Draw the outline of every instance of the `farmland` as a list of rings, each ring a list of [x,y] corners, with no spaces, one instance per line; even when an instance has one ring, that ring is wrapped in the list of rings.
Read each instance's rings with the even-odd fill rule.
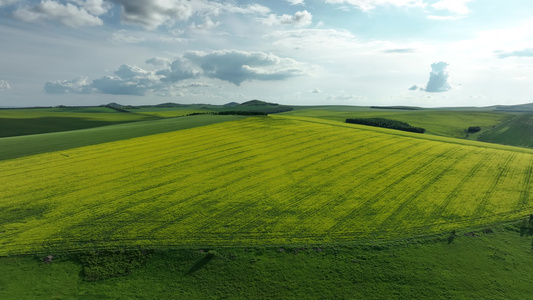
[[[434,136],[424,136],[306,117],[272,116],[251,118],[172,132],[6,160],[1,162],[0,242],[0,255],[58,251],[78,251],[97,248],[132,247],[140,246],[152,248],[177,247],[306,244],[399,239],[412,236],[445,233],[457,229],[482,226],[521,218],[533,211],[531,196],[531,172],[533,157],[531,150]]]
[[[78,108],[74,107],[72,108],[46,108],[24,109],[0,109],[0,137],[5,137],[45,133],[74,130],[104,126],[116,124],[140,121],[154,119],[154,116],[118,112],[108,107],[82,107]]]
[[[0,160],[10,159],[48,152],[57,151],[86,146],[140,137],[186,129],[228,121],[242,119],[242,116],[203,115],[175,118],[159,119],[143,121],[130,122],[122,124],[116,124],[79,130],[57,132],[0,138],[0,147],[2,150],[0,153]]]
[[[458,138],[465,138],[466,135],[464,130],[471,126],[480,126],[483,130],[478,134],[473,135],[468,139],[474,139],[485,131],[503,122],[511,119],[516,116],[516,113],[498,111],[472,110],[451,110],[429,109],[407,110],[379,109],[375,109],[352,107],[317,107],[315,108],[308,108],[298,109],[291,112],[284,113],[284,115],[304,116],[338,121],[342,122],[348,118],[386,118],[406,122],[413,126],[425,128],[428,134]]]

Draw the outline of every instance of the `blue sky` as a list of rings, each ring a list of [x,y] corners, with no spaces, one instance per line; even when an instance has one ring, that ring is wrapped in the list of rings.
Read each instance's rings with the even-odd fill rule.
[[[128,104],[155,104],[164,102],[221,104],[256,99],[292,105],[411,105],[427,107],[448,106],[484,106],[498,104],[533,103],[533,2],[524,0],[313,0],[252,1],[162,0],[0,0],[0,106],[98,105],[113,102]]]

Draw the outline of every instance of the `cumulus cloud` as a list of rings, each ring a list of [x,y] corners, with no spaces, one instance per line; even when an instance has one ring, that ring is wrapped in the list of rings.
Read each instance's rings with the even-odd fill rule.
[[[171,64],[171,60],[167,58],[158,57],[154,57],[145,61],[148,64],[150,64],[157,67],[164,66],[168,66]]]
[[[349,94],[344,91],[340,91],[340,93],[336,95],[331,95],[327,97],[328,100],[343,101],[364,100],[366,98],[363,96],[353,94]]]
[[[189,61],[182,58],[178,58],[171,63],[169,68],[160,70],[155,73],[162,76],[161,81],[163,82],[167,82],[171,83],[180,81],[190,79],[198,78],[202,72],[200,68],[194,65]]]
[[[497,51],[496,54],[497,57],[502,59],[512,57],[533,57],[533,48],[530,48],[521,50],[507,52],[501,51]]]
[[[383,50],[384,53],[386,53],[393,54],[391,53],[404,54],[413,53],[417,52],[417,50],[412,48],[400,48],[396,49],[391,49]]]
[[[73,2],[84,8],[85,10],[94,15],[99,16],[106,13],[112,6],[109,2],[102,0],[84,0],[86,1],[78,0],[71,0],[71,2]]]
[[[326,0],[325,3],[338,4],[346,4],[351,5],[363,11],[370,11],[374,9],[379,6],[390,5],[388,6],[407,7],[416,7],[414,6],[423,7],[426,5],[423,0]]]
[[[111,42],[115,43],[116,44],[132,44],[144,42],[147,39],[140,37],[138,37],[130,35],[125,31],[124,30],[120,30],[118,31],[113,33],[112,37],[110,38]]]
[[[21,0],[0,0],[0,7],[9,5],[20,1]]]
[[[180,86],[180,87],[187,88],[198,88],[206,87],[210,87],[214,86],[211,84],[200,82],[190,82],[192,83],[185,84]]]
[[[461,15],[465,15],[470,13],[470,11],[467,5],[468,1],[469,2],[473,0],[441,0],[431,5],[434,9],[447,11],[452,13]]]
[[[444,92],[448,91],[452,89],[451,85],[448,82],[449,75],[446,69],[449,64],[445,62],[438,62],[431,65],[432,70],[430,73],[430,78],[424,91],[433,93],[438,92]]]
[[[0,80],[0,90],[7,90],[11,89],[11,88],[8,82],[4,80]]]
[[[115,0],[122,8],[122,20],[127,23],[140,25],[152,30],[164,24],[170,25],[176,21],[185,21],[196,15],[205,17],[216,16],[224,12],[246,14],[258,14],[263,15],[271,11],[267,7],[257,4],[250,5],[242,7],[229,3],[222,3],[204,0],[176,0],[172,1],[164,0],[138,0],[134,1],[128,0]]]
[[[305,10],[303,11],[299,11],[292,15],[286,15],[278,16],[274,14],[269,15],[268,18],[263,19],[263,23],[271,26],[274,25],[293,25],[297,27],[303,27],[312,24],[312,14]]]
[[[136,66],[122,65],[114,72],[114,76],[106,76],[96,79],[91,82],[85,77],[80,77],[73,80],[58,80],[46,83],[44,88],[47,93],[52,94],[62,94],[69,93],[82,94],[97,93],[121,95],[144,95],[148,92],[157,89],[160,84],[159,77],[152,71],[145,70]]]
[[[47,93],[52,94],[62,94],[66,93],[83,94],[87,94],[92,92],[91,86],[86,77],[79,77],[73,80],[58,80],[46,83],[44,88]]]
[[[305,5],[305,4],[304,0],[286,0],[289,4],[294,5]]]
[[[46,0],[32,7],[23,7],[16,10],[13,14],[18,19],[28,22],[39,22],[49,20],[53,20],[74,28],[86,26],[98,26],[103,24],[103,21],[99,18],[89,13],[85,8],[79,7],[71,3],[68,3],[64,5],[58,2]]]
[[[418,90],[422,91],[426,90],[424,88],[417,85],[415,85],[411,86],[408,90],[413,91]]]
[[[281,80],[304,74],[303,70],[295,60],[288,58],[281,58],[272,54],[268,54],[260,52],[250,52],[226,50],[208,53],[193,51],[186,52],[184,56],[202,69],[204,76],[218,79],[230,82],[238,86],[244,81],[257,80]]]
[[[189,27],[190,29],[197,30],[208,30],[219,26],[220,24],[220,22],[213,22],[210,17],[206,17],[205,22],[201,24],[192,23]]]
[[[314,89],[313,89],[309,92],[317,94],[323,93],[320,89],[316,88]]]
[[[144,95],[152,92],[162,94],[175,94],[173,90],[181,88],[198,88],[212,86],[208,84],[199,82],[186,82],[203,76],[227,81],[238,86],[245,81],[259,80],[261,81],[282,80],[296,76],[303,75],[305,70],[299,62],[289,58],[283,58],[270,54],[259,52],[250,52],[226,50],[208,53],[195,51],[187,52],[173,61],[165,58],[155,57],[147,60],[146,63],[152,65],[155,70],[146,70],[137,66],[125,65],[120,66],[113,74],[89,82],[85,76],[72,80],[58,80],[45,83],[45,91],[52,94],[75,93],[98,93],[124,95]]]
[[[71,3],[67,3],[64,5],[58,2],[49,0],[39,2],[39,4],[31,7],[23,7],[18,9],[13,13],[16,18],[28,22],[39,22],[49,20],[57,21],[65,25],[76,28],[86,26],[96,26],[103,25],[103,21],[96,16],[90,13],[83,7],[77,6]],[[101,12],[94,7],[89,6],[90,9],[99,13]],[[85,6],[85,2],[79,2]]]

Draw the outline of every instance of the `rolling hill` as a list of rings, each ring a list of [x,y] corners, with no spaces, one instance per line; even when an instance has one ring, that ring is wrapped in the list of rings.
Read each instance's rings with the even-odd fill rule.
[[[2,199],[0,206],[0,255],[57,250],[75,251],[99,248],[126,247],[181,247],[331,243],[345,241],[390,239],[447,232],[455,229],[473,227],[518,219],[532,212],[531,189],[533,150],[382,129],[305,117],[258,117],[126,140],[1,161]]]

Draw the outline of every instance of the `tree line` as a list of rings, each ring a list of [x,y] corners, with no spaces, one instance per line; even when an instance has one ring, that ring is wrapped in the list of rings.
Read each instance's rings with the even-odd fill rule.
[[[399,121],[382,118],[349,118],[351,119],[346,119],[346,123],[358,124],[363,125],[378,127],[405,131],[419,133],[424,133],[425,129],[420,127],[416,127],[412,126],[407,123]]]

